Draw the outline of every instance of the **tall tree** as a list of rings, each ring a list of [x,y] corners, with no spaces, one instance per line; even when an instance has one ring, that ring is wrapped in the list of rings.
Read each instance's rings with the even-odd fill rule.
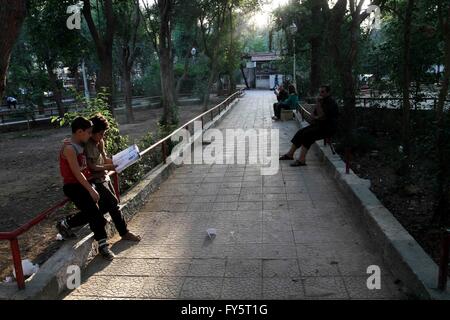
[[[0,34],[0,98],[2,100],[5,89],[7,72],[13,47],[19,35],[20,30],[26,15],[26,0],[0,0],[0,29],[2,30]]]
[[[93,9],[91,5],[91,0],[83,0],[84,4],[83,11],[84,16],[96,48],[98,58],[100,65],[100,69],[96,84],[97,90],[105,89],[108,96],[108,104],[112,113],[114,113],[113,102],[113,53],[112,55],[116,20],[113,8],[113,0],[99,0],[102,8],[96,7],[95,14],[99,17],[97,26],[94,21],[93,16]],[[100,22],[104,20],[104,25]]]
[[[442,2],[439,2],[438,10],[441,12],[440,23],[442,27],[444,46],[444,64],[445,68],[444,77],[441,89],[439,93],[439,99],[436,111],[436,122],[437,126],[436,135],[436,142],[438,158],[437,190],[436,194],[437,202],[435,216],[442,222],[448,222],[450,215],[450,183],[449,178],[450,172],[449,157],[450,149],[448,141],[448,133],[449,129],[446,125],[446,117],[448,120],[448,114],[444,112],[445,103],[447,99],[450,82],[450,4],[446,7],[443,6]]]
[[[118,37],[120,41],[119,45],[120,57],[120,68],[124,93],[127,119],[128,123],[132,123],[135,122],[132,105],[132,71],[137,57],[140,51],[138,44],[141,21],[141,17],[139,5],[139,0],[134,0],[131,2],[123,2],[118,4],[119,13],[122,18],[119,22],[118,29]]]
[[[77,60],[79,54],[83,49],[80,34],[74,30],[70,31],[65,28],[66,18],[66,8],[73,3],[69,0],[30,0],[29,15],[26,21],[26,29],[29,36],[29,41],[38,60],[45,64],[49,80],[50,88],[53,93],[53,98],[56,104],[58,110],[59,116],[63,116],[65,112],[63,104],[63,82],[58,78],[57,69],[63,67],[66,62],[69,63]]]
[[[159,27],[159,41],[158,45],[159,49],[160,66],[162,97],[162,103],[164,110],[164,114],[162,120],[163,124],[175,124],[178,122],[174,95],[174,80],[173,61],[172,38],[172,23],[174,4],[174,0],[158,0],[157,4],[159,11],[160,24]]]

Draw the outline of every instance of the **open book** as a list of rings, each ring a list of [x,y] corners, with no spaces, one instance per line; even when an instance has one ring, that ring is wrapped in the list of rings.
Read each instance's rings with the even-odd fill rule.
[[[123,172],[124,170],[132,165],[137,162],[140,158],[140,154],[139,149],[137,145],[134,145],[130,147],[113,156],[112,160],[114,165],[117,166],[116,171],[119,173]]]

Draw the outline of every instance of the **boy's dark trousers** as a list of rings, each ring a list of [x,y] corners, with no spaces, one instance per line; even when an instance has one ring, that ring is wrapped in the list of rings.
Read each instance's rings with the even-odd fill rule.
[[[105,230],[106,220],[103,215],[109,212],[109,213],[120,235],[123,236],[128,233],[127,225],[124,219],[121,211],[119,207],[119,202],[115,194],[111,181],[106,181],[102,183],[95,183],[95,188],[100,197],[98,206],[93,200],[88,191],[80,184],[73,184],[64,186],[63,190],[67,197],[73,201],[75,206],[81,211],[67,219],[67,223],[70,228],[74,228],[82,226],[89,223],[91,229],[94,233],[94,239],[98,241],[108,238]]]

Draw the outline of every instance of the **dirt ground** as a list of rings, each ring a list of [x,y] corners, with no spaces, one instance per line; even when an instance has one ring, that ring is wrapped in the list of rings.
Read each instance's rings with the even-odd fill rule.
[[[0,232],[11,231],[33,218],[40,212],[60,201],[64,198],[58,165],[58,153],[61,146],[61,141],[70,134],[68,128],[43,129],[0,134],[0,161],[1,165],[0,174]],[[56,233],[54,226],[55,222],[62,213],[51,216],[51,217],[19,239],[22,252],[22,259],[29,259],[36,263],[42,264],[48,256],[58,249],[61,243],[55,241]],[[118,115],[121,133],[129,136],[135,142],[149,132],[156,133],[158,119],[162,114],[162,108],[152,110],[135,110],[136,124],[122,124],[123,116]],[[12,265],[8,241],[1,241],[0,246],[0,281],[10,274]],[[185,123],[202,113],[203,106],[198,105],[180,107],[180,124]],[[210,106],[216,105],[223,99],[213,97]]]

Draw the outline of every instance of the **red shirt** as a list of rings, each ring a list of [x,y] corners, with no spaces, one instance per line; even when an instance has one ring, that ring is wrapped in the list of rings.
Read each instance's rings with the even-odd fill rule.
[[[91,177],[91,174],[88,168],[87,163],[86,156],[84,152],[84,148],[81,146],[72,142],[69,140],[65,140],[62,148],[60,152],[59,158],[60,172],[64,182],[64,185],[71,184],[79,184],[79,182],[76,178],[71,169],[67,160],[64,155],[64,148],[69,145],[73,147],[76,153],[78,165],[80,166],[80,170],[88,181]]]

